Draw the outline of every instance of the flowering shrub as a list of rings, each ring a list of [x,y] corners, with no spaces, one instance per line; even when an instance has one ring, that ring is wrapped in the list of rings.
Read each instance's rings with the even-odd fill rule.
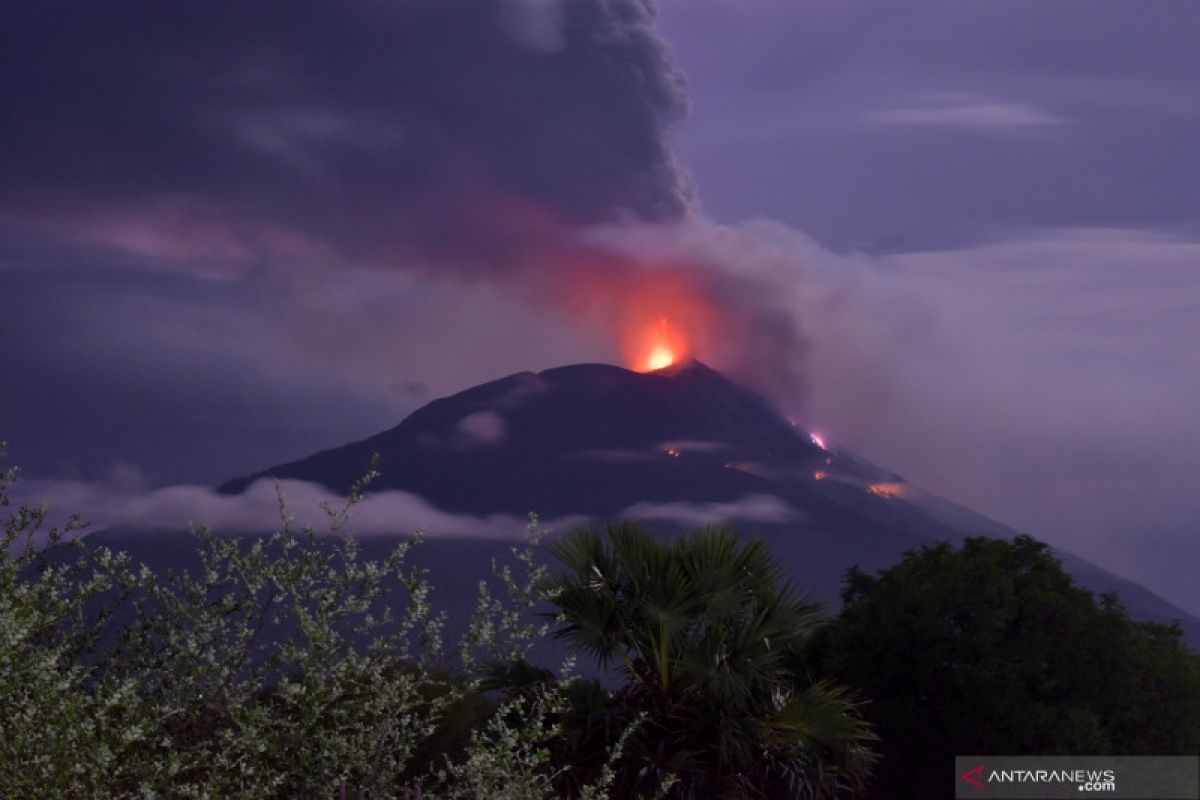
[[[13,504],[8,493],[17,471],[0,472],[0,506],[4,512],[0,573],[0,783],[11,797],[311,797],[538,798],[554,796],[547,743],[557,732],[551,713],[561,701],[550,691],[536,703],[495,704],[479,694],[469,669],[483,660],[519,657],[545,628],[529,621],[544,568],[535,563],[531,546],[513,549],[524,576],[503,565],[495,569],[508,597],[498,597],[482,582],[478,606],[458,650],[463,669],[447,670],[442,639],[444,616],[432,609],[428,576],[405,558],[418,539],[402,542],[381,560],[364,560],[346,529],[352,508],[375,475],[372,471],[354,487],[342,508],[328,507],[330,536],[292,529],[281,493],[279,530],[265,538],[228,538],[197,529],[200,569],[162,575],[78,536],[81,519],[49,529],[47,508]],[[450,724],[469,725],[454,752],[437,752]]]

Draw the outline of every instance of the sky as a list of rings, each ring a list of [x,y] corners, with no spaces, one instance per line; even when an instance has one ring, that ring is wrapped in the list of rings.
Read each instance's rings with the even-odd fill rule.
[[[641,331],[668,315],[698,357],[761,390],[804,425],[932,490],[1146,584],[1193,613],[1200,613],[1194,566],[1200,559],[1200,227],[1199,5],[1189,0],[940,0],[751,0],[461,0],[170,4],[133,0],[117,5],[13,0],[0,9],[0,258],[0,432],[27,475],[79,502],[155,490],[155,502],[274,464],[386,429],[429,400],[508,373],[583,361],[629,363]]]

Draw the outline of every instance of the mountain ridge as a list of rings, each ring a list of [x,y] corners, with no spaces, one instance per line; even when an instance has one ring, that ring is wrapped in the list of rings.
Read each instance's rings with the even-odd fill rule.
[[[381,476],[372,488],[406,490],[444,511],[476,515],[537,513],[545,518],[581,516],[603,521],[634,513],[651,514],[656,527],[668,534],[684,529],[682,510],[721,507],[733,516],[722,520],[764,538],[800,580],[826,598],[836,598],[844,570],[853,563],[869,571],[894,564],[908,550],[943,540],[958,541],[969,535],[1016,536],[1015,529],[909,484],[901,476],[836,447],[825,447],[759,395],[698,361],[689,361],[645,374],[606,364],[576,364],[508,375],[429,402],[387,431],[221,484],[218,491],[235,495],[264,477],[306,480],[343,493],[368,468],[373,453],[381,454]],[[1135,616],[1162,622],[1180,619],[1193,645],[1200,645],[1200,621],[1139,585],[1108,572],[1067,551],[1057,551],[1082,584],[1098,592],[1118,590]],[[736,516],[748,498],[777,498],[788,513],[758,513]],[[670,520],[673,509],[681,518],[678,525]]]

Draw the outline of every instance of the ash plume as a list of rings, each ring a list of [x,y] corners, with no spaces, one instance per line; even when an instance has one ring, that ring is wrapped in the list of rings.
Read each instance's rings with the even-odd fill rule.
[[[699,252],[663,261],[657,249],[635,246],[650,228],[704,227],[689,178],[674,157],[666,132],[688,109],[684,81],[654,28],[655,8],[648,0],[409,2],[286,2],[165,5],[136,1],[103,8],[90,3],[15,3],[8,8],[0,65],[6,75],[0,102],[17,111],[0,124],[0,148],[21,154],[0,164],[0,223],[34,238],[32,262],[54,247],[56,260],[74,263],[95,257],[96,248],[125,265],[227,279],[282,272],[284,282],[308,279],[305,264],[331,271],[371,268],[417,273],[428,279],[490,284],[590,328],[598,339],[616,342],[638,315],[677,315],[690,330],[696,353],[792,397],[800,394],[794,354],[803,349],[793,316],[754,275]],[[756,359],[776,366],[755,370]]]
[[[149,228],[171,214],[181,237],[205,223],[251,253],[271,250],[270,233],[290,232],[355,259],[397,260],[454,253],[492,253],[544,226],[569,226],[630,216],[642,220],[678,220],[688,207],[690,187],[664,139],[664,129],[687,109],[683,83],[653,27],[654,7],[640,0],[532,3],[509,0],[298,2],[164,4],[138,0],[107,7],[85,2],[18,2],[6,6],[0,65],[6,76],[0,100],[9,112],[0,126],[0,143],[10,155],[0,167],[0,200],[8,216],[43,218],[100,232],[134,216]]]

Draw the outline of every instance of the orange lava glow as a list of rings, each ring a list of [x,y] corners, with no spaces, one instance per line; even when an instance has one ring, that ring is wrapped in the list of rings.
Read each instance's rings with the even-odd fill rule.
[[[630,359],[635,370],[647,372],[665,368],[686,357],[690,350],[686,337],[667,318],[663,317],[645,329],[640,336],[635,335],[631,337],[634,341],[625,348],[634,353]]]
[[[645,365],[647,370],[655,370],[664,368],[674,363],[676,359],[672,351],[665,347],[660,346],[655,348],[647,357]]]
[[[819,471],[814,471],[813,476],[814,480],[824,480],[828,478],[828,474],[826,471],[818,470]]]
[[[893,482],[872,484],[867,487],[869,492],[886,499],[893,499],[902,496],[905,491],[903,484]]]
[[[704,272],[683,260],[668,259],[651,263],[585,246],[548,248],[537,255],[546,261],[546,273],[554,276],[554,280],[537,286],[535,296],[550,302],[582,327],[601,334],[613,345],[620,362],[630,369],[649,373],[696,358],[712,361],[719,368],[737,348],[739,338],[728,317],[714,300],[713,289],[702,280]]]
[[[613,298],[617,312],[611,319],[615,324],[620,351],[624,362],[631,369],[648,372],[668,367],[709,352],[714,340],[723,330],[719,315],[709,299],[688,280],[685,273],[669,271],[630,276],[620,295]]]

